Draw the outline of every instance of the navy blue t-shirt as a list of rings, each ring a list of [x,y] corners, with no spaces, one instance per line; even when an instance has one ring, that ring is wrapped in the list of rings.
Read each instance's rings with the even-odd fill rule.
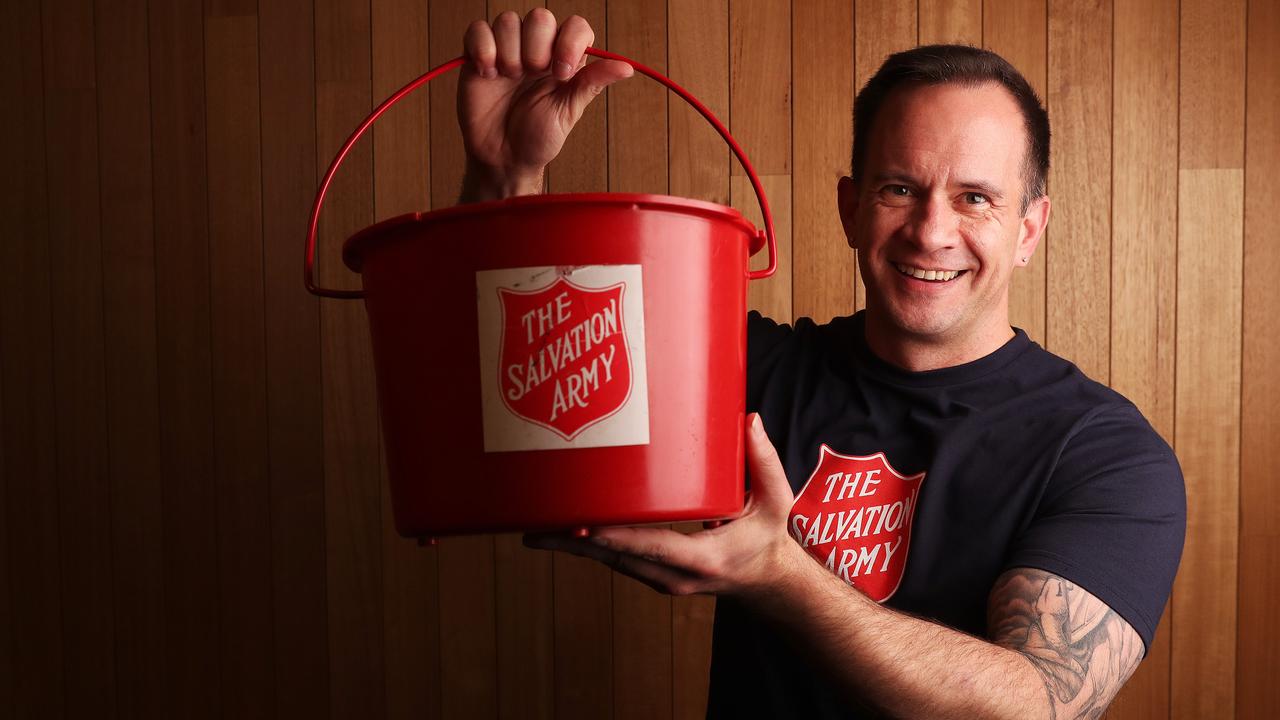
[[[1015,567],[1037,568],[1061,576],[1099,598],[1128,622],[1149,646],[1170,591],[1183,546],[1186,491],[1174,453],[1130,402],[1031,341],[1022,331],[994,353],[965,365],[924,372],[908,372],[879,359],[866,347],[862,313],[820,325],[803,318],[792,328],[751,313],[748,320],[748,412],[759,412],[797,497],[788,525],[793,537],[838,575],[885,605],[983,638],[988,595],[1000,573]],[[858,717],[839,697],[825,673],[776,630],[730,599],[718,600],[715,623],[708,717]]]

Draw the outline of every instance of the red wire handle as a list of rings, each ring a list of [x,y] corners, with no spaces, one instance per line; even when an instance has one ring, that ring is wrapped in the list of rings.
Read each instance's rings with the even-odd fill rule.
[[[304,260],[304,283],[307,290],[318,296],[343,299],[362,298],[364,292],[357,290],[338,290],[318,287],[314,280],[314,270],[319,217],[325,196],[339,167],[354,145],[377,119],[405,96],[442,74],[463,64],[467,58],[458,57],[431,70],[406,85],[378,105],[348,138],[327,169],[312,206]],[[777,266],[777,253],[774,226],[767,200],[758,176],[741,148],[721,122],[699,101],[678,85],[660,73],[631,59],[604,50],[588,47],[586,53],[597,57],[625,62],[638,71],[659,82],[676,93],[699,112],[716,130],[731,148],[749,177],[762,211],[769,262],[765,269],[747,272],[750,280],[763,279],[773,275]]]

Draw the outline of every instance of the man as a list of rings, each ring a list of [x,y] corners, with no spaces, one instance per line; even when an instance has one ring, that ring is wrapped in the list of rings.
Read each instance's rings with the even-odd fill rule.
[[[1008,289],[1014,269],[1028,264],[1047,223],[1048,118],[1026,81],[997,55],[970,48],[937,45],[893,55],[857,97],[852,175],[838,183],[840,215],[867,289],[867,311],[819,326],[806,319],[791,327],[749,317],[748,379],[750,500],[740,518],[691,536],[656,528],[604,528],[585,540],[554,536],[529,537],[530,545],[593,557],[664,592],[718,594],[709,716],[713,717],[1085,717],[1099,716],[1140,661],[1155,631],[1179,559],[1186,522],[1181,473],[1171,452],[1131,404],[1033,343],[1008,323]],[[578,17],[558,28],[550,13],[538,9],[523,20],[511,13],[471,25],[465,38],[470,63],[459,89],[459,112],[469,153],[464,202],[541,191],[541,174],[592,97],[631,70],[613,61],[582,65],[591,29]]]

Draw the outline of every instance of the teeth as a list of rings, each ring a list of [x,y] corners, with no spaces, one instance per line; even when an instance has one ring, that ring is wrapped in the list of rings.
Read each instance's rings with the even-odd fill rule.
[[[902,273],[918,279],[933,281],[950,281],[960,274],[960,271],[940,270],[925,270],[895,263],[895,267]]]

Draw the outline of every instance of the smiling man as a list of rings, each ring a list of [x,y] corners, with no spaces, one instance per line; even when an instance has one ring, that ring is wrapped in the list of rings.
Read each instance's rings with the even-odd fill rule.
[[[1051,214],[1045,184],[1049,155],[1048,116],[1023,77],[995,53],[962,46],[930,46],[892,55],[857,96],[852,175],[838,183],[840,217],[867,289],[867,310],[820,325],[803,318],[792,327],[749,315],[747,457],[752,493],[741,518],[691,536],[656,528],[605,528],[586,540],[556,536],[529,537],[529,544],[593,557],[664,592],[717,594],[709,717],[1093,718],[1099,716],[1140,661],[1155,632],[1179,560],[1185,527],[1185,492],[1175,456],[1132,404],[1034,343],[1008,323],[1011,278],[1033,255]],[[630,72],[618,63],[581,64],[591,29],[578,17],[557,28],[549,12],[536,10],[523,21],[512,13],[471,25],[465,42],[471,62],[460,85],[459,107],[469,158],[463,201],[540,191],[542,172],[591,98]]]

